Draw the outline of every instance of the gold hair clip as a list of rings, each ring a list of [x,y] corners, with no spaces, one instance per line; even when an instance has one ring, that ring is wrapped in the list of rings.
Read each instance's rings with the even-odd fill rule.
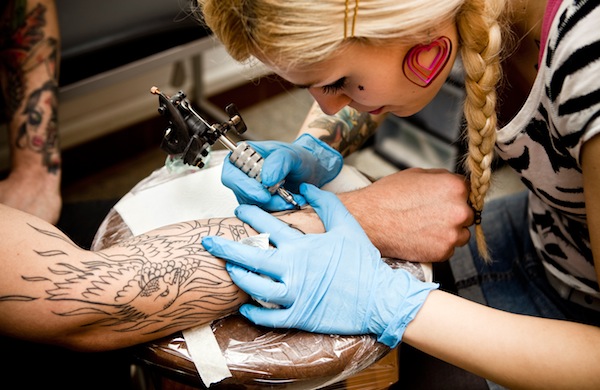
[[[353,15],[351,33],[350,37],[354,37],[355,33],[355,28],[359,4],[359,0],[355,0],[354,12]],[[345,3],[345,8],[344,29],[344,38],[345,40],[348,36],[347,32],[348,28],[347,26],[348,24],[349,4],[350,0],[346,0]]]

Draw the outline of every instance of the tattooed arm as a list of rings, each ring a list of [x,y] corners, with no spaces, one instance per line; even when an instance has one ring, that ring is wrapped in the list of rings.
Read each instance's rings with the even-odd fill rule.
[[[62,203],[60,192],[61,160],[57,127],[59,44],[59,35],[56,8],[53,0],[14,0],[8,2],[4,7],[0,40],[0,75],[9,132],[9,145],[11,153],[11,170],[9,176],[0,183],[0,202],[37,216],[51,223],[57,223]]]
[[[334,115],[327,115],[320,109],[319,105],[315,102],[309,112],[300,131],[300,134],[309,133],[327,143],[336,149],[345,157],[351,154],[360,148],[373,134],[385,116],[384,115],[374,116],[368,113],[361,113],[349,107],[345,107]]]
[[[95,252],[83,250],[77,246],[55,227],[31,215],[0,205],[0,236],[2,240],[0,255],[3,270],[0,274],[0,333],[8,336],[75,349],[93,351],[126,347],[168,335],[176,331],[207,323],[234,312],[249,298],[232,283],[222,261],[210,255],[201,245],[201,236],[218,234],[236,241],[258,233],[235,218],[219,218],[175,224],[134,237],[109,248]],[[310,210],[278,213],[281,219],[303,232],[322,232],[323,228],[318,216]]]

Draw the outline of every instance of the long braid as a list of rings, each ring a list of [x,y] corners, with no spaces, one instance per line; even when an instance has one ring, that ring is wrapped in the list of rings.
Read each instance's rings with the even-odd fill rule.
[[[461,39],[461,52],[465,74],[466,98],[464,108],[464,112],[467,124],[468,152],[466,159],[466,167],[470,174],[470,191],[469,200],[476,213],[475,224],[475,233],[478,249],[482,258],[489,262],[490,257],[481,223],[481,213],[483,209],[485,196],[490,186],[497,124],[496,104],[497,98],[496,88],[501,76],[500,53],[502,43],[500,26],[498,20],[503,7],[493,8],[493,1],[477,0],[467,0],[461,9],[457,17],[458,29]]]

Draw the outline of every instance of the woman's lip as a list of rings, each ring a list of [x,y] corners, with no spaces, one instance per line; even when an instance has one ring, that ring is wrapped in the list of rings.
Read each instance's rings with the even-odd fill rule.
[[[371,111],[368,112],[373,115],[377,115],[381,113],[382,112],[384,107],[383,106],[379,108]]]
[[[34,137],[31,142],[34,146],[39,147],[43,145],[44,141],[41,137]]]

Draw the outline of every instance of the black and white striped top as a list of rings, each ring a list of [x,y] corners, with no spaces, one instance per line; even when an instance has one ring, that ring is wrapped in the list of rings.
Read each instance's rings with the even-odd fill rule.
[[[506,126],[498,131],[497,149],[500,156],[521,175],[523,183],[530,189],[529,202],[530,232],[535,246],[546,269],[568,285],[589,294],[600,297],[590,244],[583,190],[583,180],[580,154],[584,143],[600,133],[600,2],[593,0],[563,0],[550,29],[545,50],[533,88],[524,106],[513,120]]]

